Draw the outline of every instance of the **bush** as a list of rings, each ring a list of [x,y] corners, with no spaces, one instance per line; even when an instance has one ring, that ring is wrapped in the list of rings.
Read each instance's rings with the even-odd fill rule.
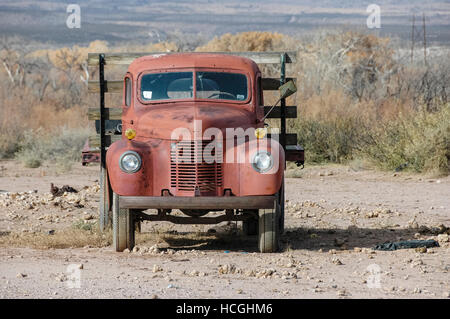
[[[51,161],[65,170],[70,169],[70,164],[77,160],[79,160],[82,148],[89,134],[89,130],[84,128],[72,129],[68,129],[63,127],[47,133],[40,129],[26,131],[22,139],[19,144],[19,150],[16,154],[16,158],[23,162],[26,167],[34,168],[38,167],[45,161]]]
[[[401,170],[405,169],[417,172],[428,172],[447,175],[450,171],[449,163],[450,159],[450,104],[445,104],[439,111],[429,112],[425,110],[402,113],[393,119],[374,122],[370,120],[349,116],[329,118],[301,117],[296,120],[292,130],[298,133],[299,141],[305,148],[305,156],[307,163],[319,163],[326,162],[345,163],[357,158],[369,160],[373,164],[381,169],[396,170]]]
[[[353,158],[354,151],[362,147],[366,129],[364,123],[360,120],[353,118],[342,118],[330,120],[331,119],[320,120],[304,118],[297,121],[295,126],[297,127],[298,139],[305,149],[308,162],[312,163],[331,162],[342,163]]]
[[[0,160],[3,159],[13,158],[15,153],[17,152],[19,148],[19,144],[17,140],[15,139],[11,139],[11,137],[7,135],[1,135],[0,133]]]
[[[386,169],[399,169],[408,168],[417,172],[431,172],[445,174],[450,172],[449,162],[450,158],[450,104],[445,104],[439,111],[430,113],[424,110],[403,115],[393,120],[378,124],[371,132],[372,143],[365,148],[361,153],[367,156],[379,166]]]

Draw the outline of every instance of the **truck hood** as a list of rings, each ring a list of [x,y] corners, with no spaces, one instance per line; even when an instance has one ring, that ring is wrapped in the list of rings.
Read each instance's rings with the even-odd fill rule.
[[[136,112],[137,118],[133,126],[137,133],[136,138],[143,138],[174,139],[180,139],[183,137],[173,134],[174,130],[182,128],[185,132],[189,131],[192,139],[196,139],[196,136],[203,136],[203,133],[209,128],[217,128],[221,130],[224,137],[226,128],[243,128],[244,130],[250,127],[255,127],[256,123],[256,117],[254,112],[250,112],[246,106],[242,105],[234,105],[219,103],[193,103],[152,105],[147,107],[142,107]]]

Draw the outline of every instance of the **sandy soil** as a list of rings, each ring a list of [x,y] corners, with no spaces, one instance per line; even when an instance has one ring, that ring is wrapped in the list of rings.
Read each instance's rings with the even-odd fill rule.
[[[450,178],[432,178],[404,173],[383,173],[366,170],[355,171],[345,166],[309,167],[300,173],[301,178],[286,178],[286,233],[282,236],[283,251],[275,254],[260,254],[256,252],[256,237],[245,237],[240,232],[240,226],[233,223],[210,226],[182,226],[165,223],[145,223],[139,244],[140,252],[116,253],[109,247],[89,247],[58,249],[37,249],[0,245],[0,298],[346,298],[450,298],[450,245],[444,226],[450,227]],[[46,197],[52,182],[60,186],[68,184],[78,189],[91,186],[81,205],[28,205],[18,193],[17,203],[7,204],[0,201],[0,236],[9,236],[13,233],[62,232],[78,221],[95,222],[99,195],[91,188],[98,178],[98,166],[75,166],[71,172],[57,175],[52,168],[25,169],[15,162],[0,162],[0,190],[4,192],[33,192],[26,196]],[[438,239],[441,246],[425,250],[406,249],[394,251],[373,251],[372,246],[385,242],[410,239]],[[150,246],[154,253],[144,253]]]

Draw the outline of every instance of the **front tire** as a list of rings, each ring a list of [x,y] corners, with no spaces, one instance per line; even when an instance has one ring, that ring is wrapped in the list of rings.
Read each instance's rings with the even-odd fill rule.
[[[279,223],[281,211],[279,197],[278,193],[274,202],[274,207],[270,209],[263,209],[259,210],[259,249],[261,253],[272,253],[278,251],[279,247],[280,227],[280,223]]]
[[[135,223],[134,216],[132,210],[128,209],[121,209],[119,205],[119,195],[113,192],[113,201],[112,205],[113,215],[113,246],[115,251],[120,252],[124,251],[126,249],[132,250],[135,244]]]

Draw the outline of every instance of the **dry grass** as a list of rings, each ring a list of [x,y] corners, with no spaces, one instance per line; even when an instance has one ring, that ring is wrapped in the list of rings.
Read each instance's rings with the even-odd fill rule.
[[[102,234],[97,231],[88,231],[79,229],[69,228],[55,231],[53,235],[45,233],[32,233],[10,232],[6,232],[0,233],[0,247],[25,247],[37,249],[48,249],[81,248],[86,246],[95,247],[102,247],[109,246],[112,241],[112,237],[111,233],[106,233]]]
[[[443,107],[436,112],[419,111],[407,114],[401,114],[393,120],[387,121],[379,124],[370,131],[371,143],[360,152],[365,155],[380,167],[388,169],[407,169],[419,172],[427,172],[439,175],[442,174],[449,174],[450,170],[450,104],[441,106]]]
[[[39,130],[40,134],[45,134],[49,135],[55,132],[59,134],[63,127],[69,130],[78,130],[88,127],[87,112],[87,107],[73,106],[69,108],[64,108],[54,101],[39,101],[34,98],[32,94],[25,89],[20,95],[18,89],[11,89],[8,93],[5,88],[0,89],[0,99],[1,103],[0,112],[0,158],[12,158],[19,149],[24,140],[26,132],[34,131],[35,132]]]
[[[96,223],[85,223],[82,221],[74,223],[70,228],[57,230],[51,235],[45,232],[28,233],[26,232],[0,232],[0,247],[23,247],[37,249],[58,249],[90,247],[94,248],[109,247],[112,243],[112,232],[110,231],[103,233],[100,232]],[[209,233],[196,231],[183,233],[174,232],[163,227],[156,231],[136,233],[136,245],[150,247],[157,244],[162,248],[183,249],[243,249],[254,246],[248,237],[230,232]]]
[[[62,172],[70,170],[72,163],[80,159],[81,150],[90,132],[89,129],[81,128],[69,129],[65,127],[61,127],[57,130],[46,132],[42,129],[25,131],[23,137],[18,146],[18,150],[16,156],[26,167],[33,168],[39,167],[45,161],[50,161],[55,164]]]

